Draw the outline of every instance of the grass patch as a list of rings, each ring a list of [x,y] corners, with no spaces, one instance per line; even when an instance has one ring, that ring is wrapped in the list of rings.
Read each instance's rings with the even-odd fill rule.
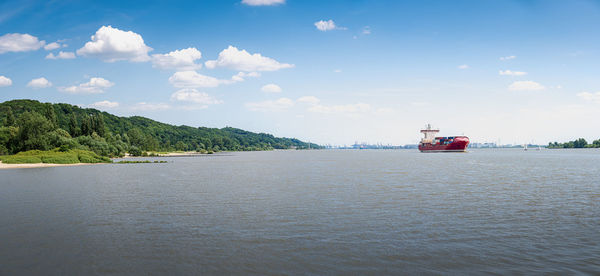
[[[33,150],[24,152],[20,152],[14,155],[0,156],[0,160],[4,163],[9,164],[41,163],[62,164],[91,163],[110,163],[112,162],[108,157],[100,156],[91,151],[81,150],[60,151],[58,148],[54,150],[47,151]]]

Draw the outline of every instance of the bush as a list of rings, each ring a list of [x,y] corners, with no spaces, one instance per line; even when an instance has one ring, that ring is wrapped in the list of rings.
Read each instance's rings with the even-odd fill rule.
[[[57,149],[49,151],[31,150],[32,151],[21,152],[17,154],[8,156],[2,156],[0,159],[3,163],[12,164],[35,163],[69,164],[84,163],[111,163],[112,161],[107,157],[100,156],[91,151],[79,150],[71,150],[64,152],[57,148]]]
[[[42,163],[42,162],[41,158],[37,156],[17,155],[12,155],[8,156],[3,156],[1,159],[3,163],[10,164],[21,164],[38,163]]]
[[[137,147],[136,146],[132,146],[129,150],[130,155],[135,156],[140,156],[142,155],[142,151]]]

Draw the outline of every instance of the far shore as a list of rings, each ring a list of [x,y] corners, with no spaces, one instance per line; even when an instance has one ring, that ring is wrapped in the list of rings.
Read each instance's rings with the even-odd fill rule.
[[[63,164],[41,163],[36,163],[14,164],[8,164],[2,163],[0,160],[0,169],[14,169],[33,168],[54,167],[76,166],[88,165],[105,164],[107,163],[85,163]]]

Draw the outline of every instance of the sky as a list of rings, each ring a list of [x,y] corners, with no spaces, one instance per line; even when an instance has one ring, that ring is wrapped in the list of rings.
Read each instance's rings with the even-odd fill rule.
[[[589,142],[600,138],[600,47],[600,1],[369,1],[252,0],[176,1],[25,1],[0,2],[0,101],[27,99],[91,107],[121,116],[139,115],[175,125],[218,127],[228,126],[323,144],[348,145],[359,142],[399,145],[417,143],[422,135],[418,132],[428,123],[441,130],[440,136],[468,135],[472,142],[492,142],[510,144],[561,142],[583,137]]]

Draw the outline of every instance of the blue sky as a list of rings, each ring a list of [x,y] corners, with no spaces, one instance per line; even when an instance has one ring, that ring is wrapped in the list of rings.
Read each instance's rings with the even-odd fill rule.
[[[215,127],[231,126],[326,144],[350,144],[356,141],[397,144],[416,143],[420,138],[418,130],[428,122],[442,129],[441,135],[468,135],[472,141],[514,143],[560,141],[583,137],[589,140],[600,138],[600,84],[598,67],[600,38],[600,1],[346,1],[236,0],[232,1],[17,1],[0,3],[0,101],[25,98],[51,102],[63,102],[96,108],[123,116],[142,115],[167,123]]]

